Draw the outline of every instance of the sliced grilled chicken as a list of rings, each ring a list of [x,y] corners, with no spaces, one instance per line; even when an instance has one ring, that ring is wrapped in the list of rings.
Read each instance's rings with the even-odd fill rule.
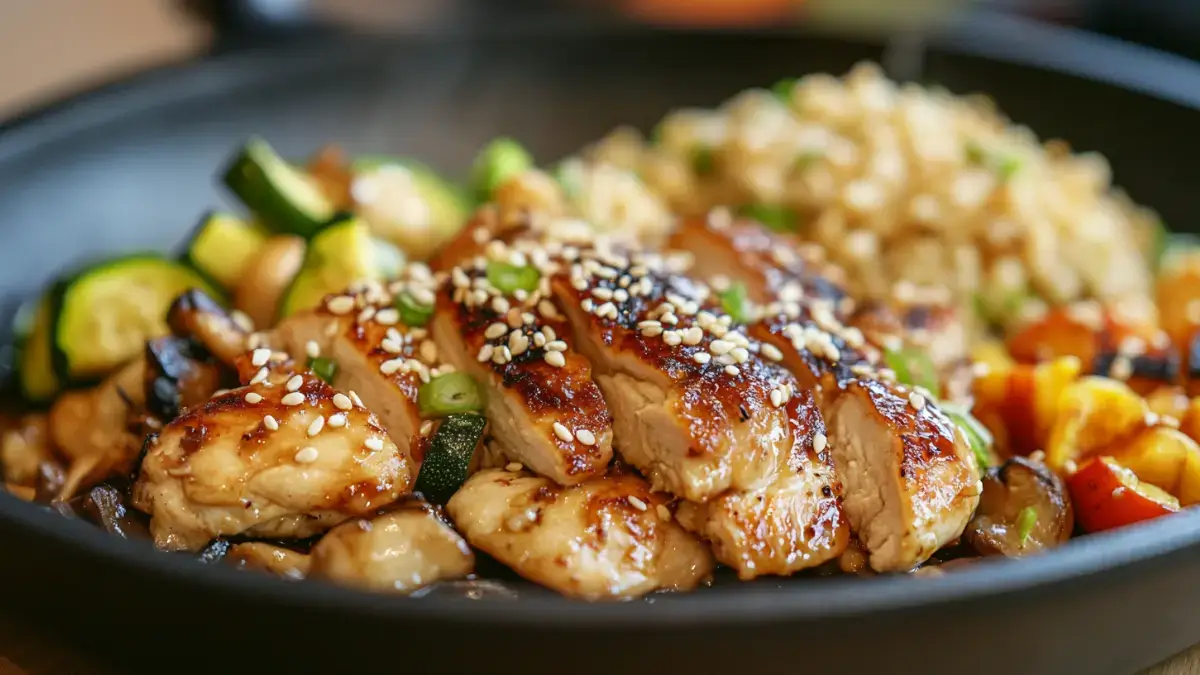
[[[717,559],[735,570],[741,579],[747,580],[763,575],[786,575],[839,557],[849,542],[848,526],[840,505],[841,486],[836,477],[828,451],[824,425],[811,392],[795,394],[787,405],[795,444],[785,469],[767,486],[751,491],[729,491],[703,504],[683,502],[676,513],[679,522],[712,544]]]
[[[427,267],[412,263],[406,270],[405,278],[384,287],[378,284],[365,284],[341,294],[328,297],[318,309],[288,318],[275,329],[271,340],[299,358],[321,357],[330,359],[337,365],[332,384],[340,390],[355,393],[380,419],[393,440],[408,454],[422,423],[418,406],[418,394],[421,386],[440,374],[452,371],[453,367],[442,363],[439,351],[426,328],[405,326],[394,304],[398,296],[405,293],[427,307],[434,304],[434,280]]]
[[[372,413],[312,375],[291,374],[285,362],[247,386],[221,395],[171,421],[157,437],[149,437],[134,493],[136,507],[151,515],[151,531],[157,546],[169,550],[198,550],[214,537],[238,535],[277,538],[302,538],[324,531],[346,519],[371,513],[410,491],[416,470],[413,460],[392,442]]]
[[[413,500],[390,512],[367,519],[357,519],[340,525],[329,532],[312,548],[310,576],[370,590],[410,592],[439,581],[462,579],[474,571],[474,554],[463,538],[440,517],[430,505]]]
[[[499,444],[506,456],[563,485],[576,484],[603,473],[612,456],[612,433],[608,408],[593,378],[591,363],[572,347],[568,327],[549,294],[549,277],[557,268],[549,252],[527,241],[516,249],[494,241],[488,248],[488,257],[452,269],[449,282],[440,292],[432,330],[440,352],[456,368],[473,376],[485,391],[486,409],[494,444]],[[521,275],[528,288],[499,290],[495,285],[503,275]]]
[[[261,542],[247,542],[231,546],[223,559],[225,563],[233,565],[239,569],[256,570],[276,575],[286,579],[299,580],[307,577],[311,561],[310,556],[285,548]]]
[[[470,543],[532,581],[571,597],[598,600],[636,597],[655,590],[690,590],[706,580],[714,566],[709,551],[674,522],[661,494],[652,494],[645,481],[633,474],[616,471],[571,487],[560,487],[548,479],[523,472],[488,470],[473,475],[448,503],[449,514]]]
[[[789,456],[793,444],[784,405],[796,382],[787,372],[757,357],[758,344],[730,326],[732,320],[710,309],[708,288],[668,272],[669,261],[638,253],[630,259],[618,254],[588,251],[554,279],[553,287],[572,324],[580,350],[595,365],[596,378],[613,412],[615,441],[624,458],[644,473],[656,489],[666,490],[692,501],[703,502],[729,489],[754,490],[770,484]]]
[[[876,572],[910,570],[946,544],[960,537],[978,504],[982,487],[971,451],[962,432],[922,394],[877,380],[865,379],[852,382],[828,405],[829,443],[835,466],[845,486],[843,508],[857,535],[870,554],[869,563]]]

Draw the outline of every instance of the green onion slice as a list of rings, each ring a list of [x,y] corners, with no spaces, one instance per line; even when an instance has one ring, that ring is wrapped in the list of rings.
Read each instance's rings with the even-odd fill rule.
[[[734,282],[725,290],[717,293],[725,313],[732,317],[735,322],[744,323],[749,319],[749,303],[747,297],[746,285],[740,282]]]
[[[919,386],[936,395],[940,390],[936,369],[930,357],[924,351],[909,347],[885,351],[885,364],[895,372],[898,382],[911,386]]]
[[[961,407],[946,403],[942,403],[939,407],[953,422],[963,430],[977,463],[981,474],[994,464],[991,450],[994,440],[989,430],[968,411]]]
[[[798,225],[798,216],[793,210],[783,206],[760,204],[746,204],[739,209],[739,213],[764,225],[775,232],[787,233],[796,232]]]
[[[443,417],[451,414],[480,411],[483,406],[482,396],[474,380],[465,373],[453,372],[438,376],[422,386],[418,393],[418,403],[420,412],[423,417]]]
[[[1034,507],[1030,506],[1022,509],[1018,516],[1017,523],[1017,531],[1021,544],[1024,545],[1030,535],[1038,520],[1038,514]]]
[[[490,261],[487,266],[486,273],[489,283],[504,294],[510,294],[518,290],[523,290],[527,292],[533,292],[537,287],[541,276],[535,267],[529,266],[518,266],[496,261]]]
[[[311,357],[308,361],[308,369],[328,384],[332,384],[338,371],[338,365],[336,361],[330,358],[324,357]]]
[[[412,327],[421,327],[426,325],[431,318],[434,310],[433,306],[420,303],[408,292],[402,292],[395,299],[393,303],[399,314],[401,321],[406,325]]]

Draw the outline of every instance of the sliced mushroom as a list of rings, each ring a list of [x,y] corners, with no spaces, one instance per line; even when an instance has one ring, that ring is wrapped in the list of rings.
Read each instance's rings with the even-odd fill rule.
[[[291,235],[279,235],[270,237],[249,265],[234,291],[234,306],[249,316],[256,326],[263,328],[271,327],[278,317],[280,299],[302,265],[306,247],[303,238]]]
[[[190,339],[169,336],[148,341],[146,347],[145,399],[148,412],[165,422],[172,420],[183,410],[208,400],[219,387],[221,375],[217,366],[206,358]]]
[[[1024,457],[1013,457],[1001,466],[991,470],[983,480],[983,492],[977,511],[964,536],[980,554],[1019,557],[1043,551],[1063,543],[1070,537],[1074,523],[1073,509],[1065,486],[1059,477],[1043,464]]]
[[[99,485],[88,491],[81,501],[79,508],[87,519],[101,526],[108,532],[124,538],[144,539],[149,541],[150,537],[145,518],[128,507],[126,495],[121,491],[110,485]]]
[[[167,321],[172,331],[177,337],[193,339],[219,360],[231,365],[236,358],[244,353],[246,348],[247,331],[242,327],[218,304],[202,291],[191,289],[180,295],[172,304],[168,312]]]

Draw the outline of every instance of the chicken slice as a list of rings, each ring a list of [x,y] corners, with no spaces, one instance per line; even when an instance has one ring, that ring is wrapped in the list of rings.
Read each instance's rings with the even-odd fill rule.
[[[322,578],[338,583],[372,590],[410,592],[437,582],[464,578],[474,571],[474,554],[461,536],[441,518],[432,506],[412,499],[390,512],[367,519],[359,519],[341,524],[326,534],[312,549],[310,578]]]
[[[727,492],[703,504],[684,502],[678,507],[677,518],[683,526],[711,543],[717,559],[735,570],[741,579],[748,580],[763,575],[786,575],[837,558],[849,543],[849,529],[841,507],[841,486],[836,477],[828,451],[824,424],[810,391],[793,396],[787,405],[796,444],[786,467],[771,484],[755,490]]]
[[[914,568],[943,546],[959,537],[972,516],[983,491],[979,473],[963,432],[920,393],[876,380],[864,379],[849,384],[829,406],[830,433],[829,442],[835,466],[845,486],[843,506],[850,523],[870,555],[869,563],[875,571],[904,571]]]
[[[372,413],[312,375],[298,375],[288,372],[288,364],[275,362],[276,367],[248,386],[222,394],[172,420],[159,435],[148,438],[134,493],[135,507],[151,515],[151,533],[159,549],[197,551],[214,537],[238,535],[277,538],[301,538],[320,533],[348,518],[366,515],[410,492],[416,470],[413,460],[392,442]]]
[[[505,455],[562,485],[576,484],[603,473],[612,456],[612,433],[609,410],[598,386],[593,380],[591,363],[572,347],[567,324],[549,296],[549,278],[556,266],[548,252],[530,241],[515,249],[495,240],[488,248],[489,259],[478,258],[469,265],[452,268],[449,283],[440,291],[432,330],[440,352],[457,370],[471,374],[484,390],[493,443],[500,445]],[[489,265],[505,265],[521,269],[536,282],[536,289],[501,293],[489,279]]]
[[[613,412],[615,443],[624,458],[644,473],[655,487],[703,503],[729,489],[752,490],[770,485],[790,454],[793,444],[783,404],[795,389],[795,381],[786,371],[758,358],[758,344],[730,326],[732,320],[709,309],[707,288],[666,270],[674,263],[648,254],[635,254],[632,259],[610,252],[588,251],[553,280],[553,287],[572,324],[580,350],[595,365],[597,381]]]
[[[260,542],[246,542],[231,546],[222,560],[240,569],[263,571],[286,579],[297,580],[304,579],[308,574],[311,561],[308,555],[278,546]]]
[[[486,470],[472,476],[447,504],[449,514],[470,543],[530,580],[568,596],[590,600],[632,598],[657,590],[690,590],[708,579],[714,565],[709,551],[672,520],[663,495],[651,492],[649,486],[638,476],[615,469],[608,474],[571,487],[561,487],[546,478],[500,470]]]

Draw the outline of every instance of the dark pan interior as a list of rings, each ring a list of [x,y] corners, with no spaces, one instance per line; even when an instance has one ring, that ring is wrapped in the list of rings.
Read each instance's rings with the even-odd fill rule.
[[[398,663],[429,670],[635,672],[699,666],[760,672],[795,672],[799,662],[817,672],[879,670],[907,657],[924,672],[960,672],[970,659],[972,672],[1131,672],[1197,640],[1200,629],[1185,619],[1200,599],[1200,587],[1183,582],[1200,568],[1200,521],[1190,514],[1108,537],[1097,537],[1028,565],[993,565],[942,580],[795,580],[720,588],[690,596],[592,608],[541,594],[510,605],[365,596],[309,584],[298,587],[199,567],[179,558],[153,554],[53,519],[0,495],[0,534],[8,542],[0,567],[2,597],[145,667],[153,654],[208,626],[223,633],[206,643],[225,670],[239,666],[228,654],[270,654],[274,664],[330,662],[339,673],[348,663],[295,647],[306,642],[375,644],[354,655],[355,668]],[[808,72],[842,72],[859,60],[881,58],[881,46],[824,35],[618,33],[492,37],[452,41],[334,40],[287,50],[226,55],[192,66],[164,70],[29,117],[0,131],[1,287],[9,300],[26,296],[61,268],[104,253],[174,247],[204,209],[228,203],[213,178],[235,143],[252,133],[262,134],[286,154],[302,155],[331,139],[353,151],[409,153],[453,173],[461,173],[479,146],[499,132],[519,137],[543,160],[555,160],[623,122],[647,129],[673,106],[715,104],[741,89]],[[1161,209],[1170,224],[1188,228],[1200,138],[1192,132],[1200,74],[1172,59],[1100,47],[1087,59],[1059,65],[1095,76],[1082,78],[1021,65],[1052,58],[1045,36],[988,25],[951,37],[929,56],[923,79],[958,92],[988,91],[1016,121],[1110,157],[1121,183],[1139,200]],[[985,636],[1018,629],[1026,660],[978,659]],[[535,633],[539,657],[511,664],[493,657],[522,643],[528,650]],[[116,631],[138,634],[136,654],[110,638]],[[1104,611],[1109,605],[1139,619],[1135,627]],[[469,631],[471,650],[452,645],[457,632]],[[1164,83],[1162,75],[1173,67],[1191,78]],[[393,643],[403,658],[376,648]]]

